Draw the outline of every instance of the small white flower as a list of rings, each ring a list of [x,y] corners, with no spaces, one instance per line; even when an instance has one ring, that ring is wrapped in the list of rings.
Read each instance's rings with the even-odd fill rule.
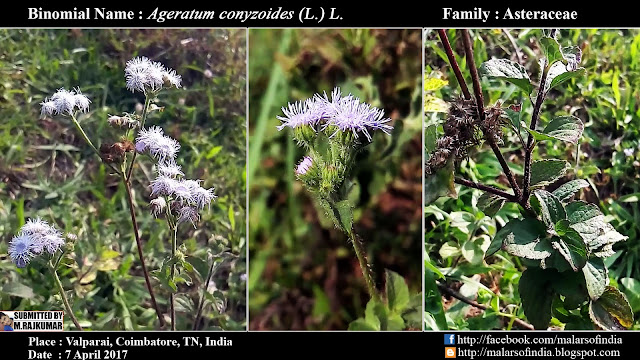
[[[163,75],[163,80],[171,86],[178,88],[182,87],[181,86],[181,76],[177,74],[175,70],[171,69],[166,71],[165,71]]]
[[[191,199],[199,209],[204,209],[205,205],[210,207],[211,202],[216,198],[213,188],[205,189],[199,185],[192,189]]]
[[[55,101],[45,98],[45,100],[39,104],[43,107],[41,107],[41,118],[45,118],[47,116],[53,116],[56,112],[57,114],[57,107]]]
[[[151,185],[152,189],[151,196],[168,196],[174,193],[174,189],[179,183],[178,181],[168,176],[161,175],[155,178],[157,179],[152,180]]]
[[[8,249],[8,253],[11,259],[16,265],[19,268],[24,268],[30,261],[34,257],[34,253],[32,251],[32,240],[30,236],[26,235],[19,235],[14,237],[9,243]]]
[[[184,174],[181,170],[181,167],[174,162],[168,162],[166,163],[162,162],[157,165],[157,168],[158,174],[170,177],[175,178],[178,176],[184,176]]]
[[[82,112],[87,112],[89,108],[89,104],[91,103],[87,96],[83,95],[78,86],[75,90],[75,94],[74,96],[75,102],[75,106]]]
[[[635,152],[634,149],[630,148],[628,148],[623,150],[625,156],[627,157],[631,157],[633,156]]]
[[[162,214],[166,207],[166,201],[163,197],[159,197],[150,201],[150,206],[153,216],[157,218],[160,214]]]
[[[174,160],[180,148],[180,144],[176,140],[164,135],[163,130],[159,127],[154,126],[148,129],[141,129],[137,136],[135,148],[138,153],[143,153],[147,152],[157,160],[162,162]]]
[[[74,91],[68,91],[61,87],[50,99],[54,101],[56,108],[56,114],[66,114],[71,115],[73,112],[76,105],[76,100]]]
[[[146,94],[149,91],[156,92],[161,89],[165,83],[178,88],[181,86],[181,77],[176,74],[175,70],[165,68],[161,63],[152,61],[145,57],[137,57],[127,62],[125,70],[125,77],[127,88],[133,92],[138,91]]]

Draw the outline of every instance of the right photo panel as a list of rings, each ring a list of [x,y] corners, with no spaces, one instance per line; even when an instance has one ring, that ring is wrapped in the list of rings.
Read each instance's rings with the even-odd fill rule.
[[[425,310],[424,325],[426,330],[619,330],[639,328],[633,314],[640,310],[640,256],[638,238],[640,219],[638,174],[640,169],[639,118],[640,85],[639,66],[640,34],[639,30],[591,29],[445,29],[424,30],[424,45],[425,231]]]
[[[250,146],[247,175],[250,183],[249,241],[250,259],[248,283],[250,330],[422,330],[422,324],[422,137],[422,29],[385,30],[381,29],[251,29],[249,35],[249,62]]]

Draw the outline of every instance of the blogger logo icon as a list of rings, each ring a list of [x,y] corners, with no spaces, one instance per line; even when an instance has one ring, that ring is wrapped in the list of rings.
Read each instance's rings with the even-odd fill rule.
[[[447,345],[454,345],[455,343],[455,334],[444,334],[444,344]]]
[[[445,358],[456,358],[456,348],[454,347],[445,347]]]

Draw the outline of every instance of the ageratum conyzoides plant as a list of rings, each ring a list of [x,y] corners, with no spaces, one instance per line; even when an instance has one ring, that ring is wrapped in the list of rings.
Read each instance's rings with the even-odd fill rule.
[[[188,179],[176,161],[179,154],[180,142],[164,134],[163,128],[148,125],[150,114],[163,111],[163,107],[157,105],[159,92],[168,88],[181,88],[181,77],[175,71],[145,57],[137,57],[127,62],[123,79],[127,89],[144,95],[144,104],[138,112],[110,115],[104,121],[119,132],[119,139],[101,139],[101,145],[97,148],[84,131],[82,124],[86,117],[92,101],[77,88],[71,90],[61,89],[41,103],[41,116],[70,121],[86,144],[110,170],[111,175],[117,176],[126,190],[125,198],[129,208],[133,234],[151,303],[158,317],[158,323],[161,328],[165,325],[165,316],[159,308],[144,257],[141,235],[137,219],[132,187],[132,177],[138,155],[146,155],[153,161],[155,168],[155,178],[148,184],[143,184],[151,199],[147,208],[154,216],[165,220],[172,236],[169,240],[171,250],[160,269],[150,272],[169,292],[168,306],[171,329],[176,330],[176,316],[175,301],[179,283],[189,283],[193,267],[187,260],[186,247],[178,241],[178,229],[183,223],[197,227],[201,212],[207,210],[216,197],[213,189],[202,188],[202,180]],[[9,244],[9,254],[17,267],[24,267],[34,258],[44,258],[51,269],[67,313],[79,330],[83,329],[73,312],[56,272],[63,261],[64,256],[72,250],[75,237],[67,234],[67,241],[55,227],[40,219],[32,219],[27,222]],[[198,328],[207,291],[205,287],[199,300],[199,307],[194,316],[194,329]],[[212,263],[205,285],[209,285],[214,267]]]
[[[582,54],[578,46],[560,46],[557,30],[543,31],[537,45],[541,53],[537,85],[532,79],[529,72],[519,63],[506,59],[490,59],[476,69],[469,30],[461,31],[467,64],[473,83],[473,97],[466,84],[445,31],[441,30],[439,35],[462,91],[462,96],[450,103],[448,116],[442,125],[442,133],[426,162],[426,184],[439,184],[428,188],[437,192],[430,197],[443,195],[456,196],[454,183],[481,190],[483,194],[477,203],[486,216],[493,216],[508,201],[519,205],[521,216],[506,223],[493,238],[484,257],[489,257],[501,250],[518,257],[526,268],[519,281],[519,292],[525,316],[535,329],[548,329],[552,317],[561,318],[565,315],[589,317],[597,328],[611,330],[630,328],[633,323],[633,313],[625,296],[615,287],[610,285],[605,259],[614,254],[613,245],[627,239],[607,222],[597,205],[573,199],[580,190],[589,186],[589,182],[578,178],[558,185],[573,165],[565,159],[547,158],[533,161],[532,155],[537,146],[562,142],[575,145],[580,141],[584,127],[582,120],[569,114],[552,116],[546,125],[541,124],[541,115],[551,91],[572,78],[580,82],[586,70],[580,66]],[[472,155],[472,149],[486,143],[498,159],[511,190],[499,189],[456,176],[456,169],[460,161]],[[484,102],[479,76],[506,81],[515,85],[531,103],[487,106]],[[525,175],[516,179],[501,151],[501,146],[520,147]],[[516,144],[505,144],[505,131],[514,131]],[[524,106],[532,106],[531,118],[525,119],[522,115]]]
[[[386,284],[384,294],[378,291],[373,272],[363,241],[354,228],[353,206],[350,202],[349,195],[354,186],[354,170],[358,165],[356,155],[362,151],[373,141],[376,131],[389,135],[394,128],[389,124],[392,120],[384,117],[384,111],[362,101],[351,94],[343,95],[338,87],[330,94],[316,94],[311,98],[291,103],[282,108],[284,116],[277,116],[281,123],[279,130],[290,128],[293,138],[307,153],[294,170],[297,178],[311,194],[336,227],[344,233],[352,244],[362,272],[371,299],[367,304],[367,316],[351,323],[348,329],[361,330],[402,330],[409,326],[405,315],[415,310],[412,306],[419,306],[421,297],[418,293],[412,299],[403,277],[397,273],[387,270],[385,276]]]

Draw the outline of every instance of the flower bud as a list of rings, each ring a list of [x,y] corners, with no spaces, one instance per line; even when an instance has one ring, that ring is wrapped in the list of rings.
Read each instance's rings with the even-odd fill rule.
[[[153,216],[157,218],[159,215],[163,213],[166,207],[166,201],[163,196],[150,201],[150,209]]]

